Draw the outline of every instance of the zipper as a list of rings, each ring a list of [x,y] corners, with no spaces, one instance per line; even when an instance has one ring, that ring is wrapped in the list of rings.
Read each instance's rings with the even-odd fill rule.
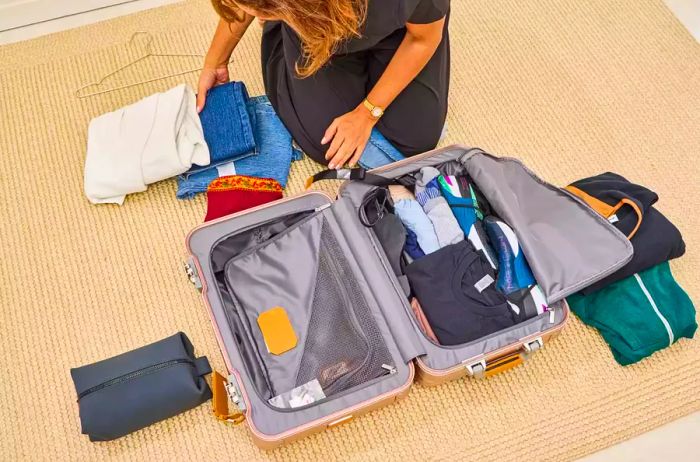
[[[138,377],[179,364],[188,364],[194,368],[194,362],[193,360],[181,358],[163,362],[142,368],[104,382],[87,389],[82,392],[78,395],[78,401],[88,395],[108,387],[129,381]]]
[[[386,370],[389,375],[392,375],[397,373],[397,369],[394,366],[386,364],[382,364],[381,367],[385,370]]]
[[[380,244],[377,237],[371,229],[365,228],[376,255],[380,261],[386,273],[390,275],[395,275],[389,264],[385,256],[379,249]],[[413,324],[416,317],[411,313],[411,308],[400,286],[399,286],[395,276],[393,277],[389,277],[391,283],[401,302],[404,311]],[[422,330],[417,328],[416,330],[428,341],[434,344],[425,334]]]
[[[382,364],[383,373],[374,378],[337,393],[331,395],[300,407],[292,408],[281,408],[271,405],[266,399],[262,399],[265,405],[274,410],[274,411],[287,413],[305,410],[336,399],[369,387],[398,373],[397,367],[386,364]]]
[[[186,246],[189,253],[192,253],[189,243],[191,236],[197,231],[203,228],[207,227],[229,220],[273,207],[279,206],[281,204],[297,200],[301,198],[313,195],[319,195],[328,199],[329,203],[333,203],[334,199],[328,194],[322,191],[309,191],[296,195],[288,196],[278,200],[238,212],[228,215],[223,216],[205,223],[198,225],[189,232],[186,239]],[[271,220],[266,220],[255,225],[247,226],[233,232],[237,233],[250,228],[263,224]],[[307,207],[299,211],[309,210]],[[298,212],[291,212],[288,214],[293,214]]]

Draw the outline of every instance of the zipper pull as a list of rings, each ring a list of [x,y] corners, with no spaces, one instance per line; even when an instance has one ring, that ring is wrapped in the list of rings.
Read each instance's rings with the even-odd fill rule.
[[[327,203],[315,208],[314,210],[315,212],[319,212],[328,208],[331,206],[331,203]]]
[[[384,369],[391,375],[395,374],[397,371],[397,369],[393,366],[385,364],[382,364],[382,366],[380,366]]]
[[[554,324],[555,320],[555,309],[552,308],[548,306],[544,309],[548,312],[549,312],[549,322],[550,324]]]

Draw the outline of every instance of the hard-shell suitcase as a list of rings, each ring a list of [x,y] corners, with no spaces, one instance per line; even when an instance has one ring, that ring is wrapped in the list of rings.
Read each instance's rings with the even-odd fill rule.
[[[360,179],[345,181],[336,200],[321,192],[311,191],[215,220],[193,229],[186,240],[190,258],[186,266],[190,280],[201,289],[227,369],[226,379],[216,373],[213,382],[215,412],[220,419],[246,422],[257,445],[269,449],[350,420],[366,412],[384,406],[406,395],[415,377],[428,386],[465,376],[487,377],[520,364],[562,329],[570,312],[564,298],[621,268],[632,257],[632,248],[625,236],[573,195],[540,179],[516,159],[492,156],[479,149],[453,145],[372,170],[370,174],[389,179],[405,179],[426,166],[434,166],[446,174],[468,173],[500,218],[513,228],[535,277],[550,306],[547,312],[469,343],[453,346],[437,345],[420,330],[400,281],[396,276],[372,228],[361,224],[357,213],[364,196],[376,186]],[[283,307],[298,338],[294,348],[280,356],[271,354],[256,322],[260,314],[274,307]],[[278,407],[275,396],[317,379],[327,396],[298,408]]]

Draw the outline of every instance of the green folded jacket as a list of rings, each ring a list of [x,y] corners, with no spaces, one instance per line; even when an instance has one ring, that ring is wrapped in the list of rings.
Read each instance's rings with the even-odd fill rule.
[[[585,323],[598,329],[606,342],[608,343],[617,362],[622,365],[632,364],[672,344],[681,337],[692,338],[697,328],[695,309],[689,297],[673,278],[668,261],[617,282],[589,295],[575,294],[567,298],[573,312]]]

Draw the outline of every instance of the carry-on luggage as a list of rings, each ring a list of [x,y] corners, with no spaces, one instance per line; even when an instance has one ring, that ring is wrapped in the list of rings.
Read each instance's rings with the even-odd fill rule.
[[[632,257],[632,248],[627,238],[575,196],[542,180],[515,159],[495,157],[478,149],[456,145],[435,150],[370,171],[373,182],[361,177],[344,182],[336,200],[321,192],[310,191],[212,221],[194,229],[186,239],[190,258],[186,266],[190,280],[202,291],[228,371],[225,378],[215,373],[213,383],[215,414],[224,421],[246,422],[257,445],[269,449],[350,420],[406,396],[415,376],[425,385],[434,385],[464,376],[487,377],[520,364],[562,329],[570,312],[564,298],[616,271]],[[437,345],[421,329],[406,295],[406,284],[392,267],[373,229],[361,223],[359,210],[365,197],[377,188],[377,177],[410,185],[414,174],[426,166],[433,166],[445,174],[468,174],[486,198],[495,214],[512,228],[549,306],[544,313],[462,345]]]

